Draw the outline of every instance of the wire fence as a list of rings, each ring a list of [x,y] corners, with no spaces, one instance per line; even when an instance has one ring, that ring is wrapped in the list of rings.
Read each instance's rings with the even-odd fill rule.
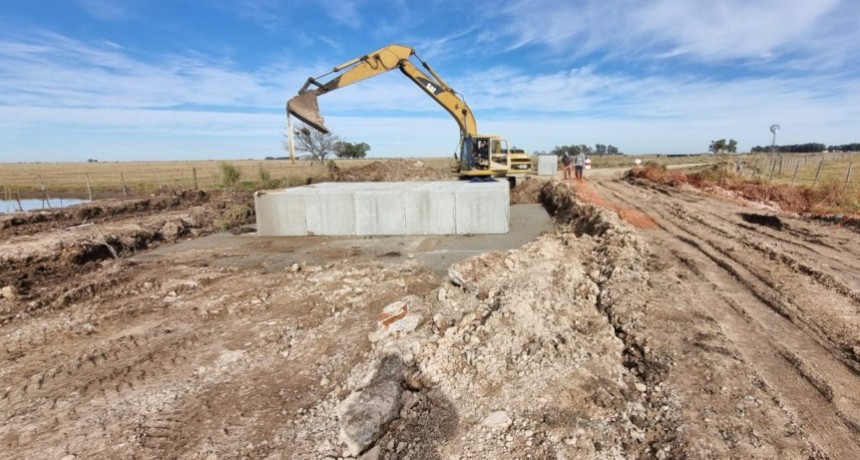
[[[326,173],[325,167],[318,162],[260,161],[245,160],[226,162],[164,162],[56,164],[24,164],[0,165],[0,193],[5,201],[30,198],[47,199],[56,197],[90,199],[146,196],[162,190],[188,189],[209,190],[233,186],[244,188],[264,187],[268,185],[293,185],[304,183],[310,178],[317,179]],[[234,172],[235,183],[225,176],[225,167]]]
[[[854,152],[846,153],[827,153],[805,154],[782,153],[762,155],[749,155],[723,164],[728,169],[733,169],[733,173],[741,177],[773,184],[788,184],[812,188],[825,187],[842,190],[849,193],[860,193],[860,153]]]

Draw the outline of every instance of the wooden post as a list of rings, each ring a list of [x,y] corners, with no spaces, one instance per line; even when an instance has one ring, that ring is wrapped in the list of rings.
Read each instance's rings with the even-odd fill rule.
[[[88,174],[85,174],[86,181],[88,193],[89,201],[91,202],[93,201],[93,197],[90,180]]]
[[[49,209],[51,208],[50,198],[46,190],[46,188],[42,179],[41,175],[38,176],[39,179],[41,190],[43,194],[43,203],[44,205],[46,201]]]
[[[812,188],[814,188],[817,182],[824,160],[822,158],[819,163],[814,179],[812,186]]]
[[[198,188],[198,183],[196,167],[193,167],[192,169],[193,185],[194,189],[197,190]]]
[[[121,183],[124,195],[124,197],[128,197],[129,195],[128,189],[124,180],[124,176],[122,172],[121,174]]]
[[[799,165],[799,159],[795,164],[794,172],[793,175],[792,180],[792,184],[794,187]]]
[[[22,212],[24,211],[21,202],[20,196],[17,190],[16,189],[15,194],[16,200],[18,204],[19,211]]]
[[[290,115],[287,112],[288,132],[288,142],[291,165],[295,165],[294,144],[294,134]]]
[[[846,175],[844,187],[843,191],[847,190],[849,183],[851,175],[853,165],[853,161],[849,163],[849,165],[848,170]]]
[[[769,177],[768,182],[771,182],[773,176],[776,169],[777,163],[778,162],[774,159]]]

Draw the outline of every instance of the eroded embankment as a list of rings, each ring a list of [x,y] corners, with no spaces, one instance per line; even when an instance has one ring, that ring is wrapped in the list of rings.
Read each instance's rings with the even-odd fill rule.
[[[48,305],[60,306],[92,296],[100,290],[100,285],[75,285],[64,288],[65,281],[96,268],[104,261],[117,260],[160,245],[232,228],[249,222],[253,215],[248,197],[223,194],[214,197],[198,192],[150,199],[89,204],[61,210],[14,214],[3,218],[0,224],[0,283],[4,296],[14,300],[13,306],[0,311],[0,322],[6,322],[19,313],[38,311]],[[99,280],[105,284],[117,283],[118,278]]]
[[[670,362],[652,355],[637,329],[640,308],[633,293],[647,289],[648,276],[643,263],[645,249],[635,233],[610,212],[576,201],[570,188],[555,180],[541,188],[540,199],[557,219],[557,232],[542,236],[518,250],[489,253],[452,265],[447,282],[423,298],[411,296],[383,311],[369,358],[350,372],[348,379],[286,428],[296,458],[342,454],[345,442],[353,456],[370,449],[385,459],[411,454],[417,458],[447,458],[452,455],[503,458],[525,451],[536,457],[573,457],[652,456],[674,448],[676,420],[670,392],[661,391],[661,377]]]

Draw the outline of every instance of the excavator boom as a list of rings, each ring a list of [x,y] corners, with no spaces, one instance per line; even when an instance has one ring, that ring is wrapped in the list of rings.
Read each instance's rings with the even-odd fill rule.
[[[324,119],[319,111],[318,96],[394,69],[398,69],[431,97],[455,118],[460,128],[462,139],[477,135],[476,123],[472,112],[459,95],[424,61],[420,59],[412,48],[401,45],[390,45],[337,66],[330,72],[317,78],[309,78],[297,95],[287,102],[287,112],[317,130],[325,133],[329,132],[324,123]],[[410,59],[414,55],[428,73],[424,73]],[[318,80],[333,74],[337,75],[323,83]]]
[[[318,96],[380,74],[397,69],[431,97],[455,119],[460,129],[460,151],[456,171],[462,177],[508,176],[511,181],[514,175],[522,175],[531,169],[531,160],[528,155],[511,151],[507,145],[507,141],[497,136],[478,134],[475,118],[471,110],[459,94],[455,91],[424,61],[410,47],[394,44],[343,63],[322,76],[309,78],[296,95],[287,102],[287,112],[301,120],[307,125],[324,133],[329,133],[319,109]],[[413,56],[421,64],[423,70],[412,61]]]

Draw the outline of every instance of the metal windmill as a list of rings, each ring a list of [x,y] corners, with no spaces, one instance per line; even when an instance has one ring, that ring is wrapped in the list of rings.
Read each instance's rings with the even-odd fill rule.
[[[776,151],[775,150],[775,140],[777,133],[780,129],[781,128],[779,124],[774,124],[770,126],[770,131],[771,131],[773,135],[772,140],[772,152]]]

